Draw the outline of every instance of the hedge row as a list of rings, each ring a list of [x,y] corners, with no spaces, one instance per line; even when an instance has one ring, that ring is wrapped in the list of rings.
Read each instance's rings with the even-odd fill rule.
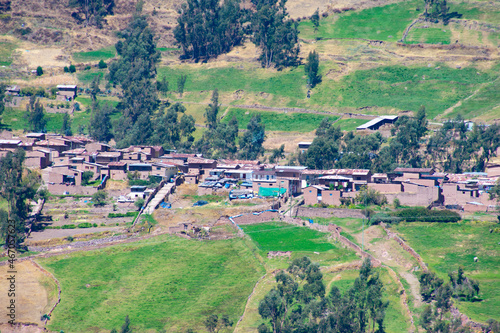
[[[449,210],[430,210],[423,207],[412,207],[398,210],[394,212],[386,213],[379,213],[375,215],[371,218],[371,224],[377,224],[381,222],[388,223],[397,223],[401,221],[412,222],[441,222],[445,223],[450,222],[457,222],[461,220],[461,216],[456,212]]]

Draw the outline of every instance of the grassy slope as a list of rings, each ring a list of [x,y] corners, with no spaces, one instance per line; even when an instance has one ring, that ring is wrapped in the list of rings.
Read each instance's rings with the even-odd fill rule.
[[[49,326],[53,330],[70,330],[74,332],[102,331],[120,327],[127,313],[135,330],[142,331],[149,329],[159,330],[164,328],[169,332],[184,331],[190,327],[198,330],[203,327],[202,321],[210,314],[228,314],[233,321],[237,321],[243,310],[247,297],[256,281],[263,273],[262,267],[240,239],[205,242],[191,241],[172,236],[165,235],[131,244],[114,246],[103,250],[73,254],[63,257],[55,257],[41,261],[42,265],[51,270],[60,281],[63,292],[62,301],[55,311]]]
[[[104,60],[115,57],[116,55],[116,50],[114,46],[107,46],[109,47],[105,47],[98,50],[86,52],[77,52],[73,54],[73,58],[76,62],[80,62],[95,61]]]
[[[17,44],[9,41],[0,41],[0,66],[9,66],[12,62],[12,54],[14,50],[17,46]]]
[[[438,273],[446,281],[448,272],[457,270],[459,266],[464,267],[465,274],[478,281],[481,289],[481,295],[484,300],[476,303],[458,302],[459,309],[475,320],[485,322],[489,317],[500,321],[500,314],[498,310],[500,306],[500,251],[498,245],[500,241],[500,234],[488,232],[494,225],[490,223],[471,223],[451,223],[447,224],[441,223],[402,223],[394,227],[423,258],[430,268]],[[479,261],[475,263],[472,258],[479,257]]]
[[[234,115],[238,121],[239,128],[246,129],[249,122],[253,116],[260,115],[267,131],[286,131],[309,132],[317,129],[322,120],[327,117],[333,120],[339,119],[337,117],[325,114],[326,115],[303,113],[286,113],[266,111],[249,110],[238,108],[232,108],[226,115],[223,120],[225,122],[229,122]]]
[[[421,12],[415,11],[417,7],[423,8],[423,1],[419,0],[411,0],[380,7],[374,7],[358,11],[351,11],[336,15],[320,21],[320,26],[317,33],[314,32],[313,27],[310,21],[304,21],[299,24],[300,38],[304,39],[327,38],[356,38],[389,41],[396,42],[401,38],[404,30]]]

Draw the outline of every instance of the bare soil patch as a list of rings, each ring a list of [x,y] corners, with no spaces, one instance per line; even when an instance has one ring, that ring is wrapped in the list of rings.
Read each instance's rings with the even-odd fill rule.
[[[48,312],[55,303],[57,296],[57,287],[54,281],[44,274],[29,261],[22,261],[15,264],[16,272],[16,322],[23,323],[33,323],[42,326],[41,317]],[[0,276],[2,283],[3,289],[7,290],[7,278],[11,275],[7,273],[8,265],[0,266]],[[6,291],[0,294],[0,304],[6,304],[10,302]],[[2,315],[0,321],[1,324],[5,324],[8,320],[6,316]],[[0,326],[3,332],[12,332],[10,328]],[[36,330],[20,330],[16,332],[36,332]]]

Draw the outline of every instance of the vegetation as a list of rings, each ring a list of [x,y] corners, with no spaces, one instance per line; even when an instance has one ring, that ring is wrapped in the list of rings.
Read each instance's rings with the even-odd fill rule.
[[[435,272],[440,279],[449,280],[448,272],[457,272],[461,266],[465,275],[478,283],[481,291],[480,297],[483,301],[477,302],[461,301],[459,297],[454,303],[462,313],[466,313],[471,319],[484,323],[489,319],[500,320],[497,309],[500,304],[500,293],[498,287],[498,269],[500,265],[498,251],[498,234],[489,232],[494,224],[483,222],[476,223],[472,222],[448,223],[423,223],[413,222],[411,223],[401,223],[392,227],[420,254],[431,270]],[[478,262],[474,261],[474,257],[478,257]]]
[[[7,210],[0,209],[0,235],[2,242],[17,249],[20,248],[25,236],[25,225],[30,209],[30,200],[35,198],[36,191],[40,183],[39,177],[33,173],[23,174],[24,171],[23,164],[25,157],[25,152],[21,149],[17,149],[14,153],[8,152],[6,156],[0,159],[0,196],[7,201],[8,205]]]
[[[178,24],[174,30],[174,36],[181,47],[183,52],[182,58],[189,58],[197,60],[201,58],[211,58],[230,51],[232,47],[240,44],[243,39],[242,19],[243,13],[240,9],[240,0],[235,0],[227,1],[220,3],[215,0],[204,0],[200,1],[191,0],[181,5],[180,14],[177,20]]]
[[[49,324],[51,330],[57,331],[71,327],[72,332],[87,332],[95,327],[109,330],[121,326],[126,315],[130,316],[130,326],[134,331],[165,330],[169,332],[191,329],[199,332],[204,330],[203,321],[211,314],[226,314],[231,321],[236,322],[243,312],[247,298],[256,282],[264,271],[252,253],[239,238],[220,241],[194,242],[170,235],[162,235],[157,237],[128,244],[118,245],[95,251],[74,253],[67,256],[42,259],[41,264],[52,272],[60,282],[66,296],[62,300],[55,310]],[[82,289],[82,285],[91,287]],[[148,312],[143,311],[148,306]]]
[[[73,54],[73,59],[78,62],[95,61],[99,60],[102,61],[112,58],[116,57],[116,51],[113,45],[108,47],[105,47],[94,51],[82,52],[78,52]]]
[[[250,121],[247,126],[247,130],[244,134],[240,141],[240,145],[239,156],[244,159],[249,160],[255,160],[260,156],[264,154],[264,150],[263,145],[266,135],[265,134],[265,125],[261,123],[260,115],[255,115]]]
[[[307,77],[307,84],[312,88],[314,88],[317,84],[321,82],[321,76],[318,72],[319,68],[319,57],[318,52],[317,54],[315,50],[314,51],[309,53],[306,63],[304,67]]]
[[[327,234],[322,233],[305,227],[292,226],[282,223],[260,223],[251,225],[242,225],[241,227],[252,239],[262,251],[279,251],[324,252],[335,248],[332,244],[327,241]]]
[[[112,15],[115,4],[114,0],[70,0],[69,5],[78,9],[78,12],[73,13],[72,17],[78,21],[85,23],[85,26],[94,25],[101,29],[103,18],[107,15]],[[81,17],[83,14],[83,18]]]
[[[106,202],[107,196],[107,192],[106,192],[103,190],[98,190],[97,192],[92,195],[92,202],[94,205],[95,206],[103,206],[107,204],[107,200]]]
[[[383,285],[377,272],[372,269],[369,258],[365,260],[360,270],[359,276],[348,291],[342,294],[337,286],[333,286],[329,294],[325,296],[325,287],[323,283],[323,276],[318,265],[312,263],[308,257],[292,261],[286,272],[281,271],[276,274],[277,286],[270,291],[259,304],[259,313],[264,319],[268,319],[271,327],[270,331],[268,325],[262,324],[259,328],[259,333],[270,332],[277,333],[291,331],[332,332],[374,332],[376,326],[379,332],[384,330],[385,311],[389,303],[383,299]]]
[[[46,127],[47,121],[45,117],[44,109],[42,105],[35,95],[31,95],[30,98],[28,105],[27,103],[26,116],[28,129],[34,132],[46,132]]]

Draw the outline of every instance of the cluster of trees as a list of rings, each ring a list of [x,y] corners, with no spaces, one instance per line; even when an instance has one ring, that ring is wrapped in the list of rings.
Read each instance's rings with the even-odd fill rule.
[[[37,190],[40,184],[40,176],[33,172],[28,172],[23,168],[23,164],[25,157],[25,152],[21,149],[17,149],[14,153],[8,152],[6,156],[0,159],[0,196],[8,202],[8,211],[0,209],[0,237],[4,243],[9,235],[13,237],[13,242],[16,248],[20,248],[21,244],[24,240],[25,235],[26,223],[30,210],[29,202],[37,196]],[[9,229],[9,220],[14,221],[14,233]]]
[[[446,0],[425,0],[425,12],[424,14],[426,18],[436,21],[441,19],[446,26],[451,18],[456,17],[460,18],[462,15],[456,12],[451,12]]]
[[[326,118],[322,121],[317,130],[315,139],[307,152],[291,156],[290,164],[299,163],[313,169],[344,168],[358,168],[369,169],[373,172],[391,172],[397,167],[431,167],[452,173],[461,173],[469,171],[482,172],[490,159],[495,153],[500,144],[500,125],[483,126],[475,124],[470,131],[467,124],[460,116],[445,123],[440,129],[433,133],[429,133],[425,110],[422,106],[415,117],[403,116],[399,117],[392,130],[392,138],[386,139],[378,132],[368,135],[357,135],[352,132],[343,134],[339,127],[334,127],[334,122]]]
[[[29,131],[38,132],[45,132],[45,128],[47,123],[47,119],[45,117],[44,109],[42,104],[40,103],[39,99],[37,99],[35,95],[31,95],[29,101],[26,107],[26,112],[25,119],[27,119],[27,123]]]
[[[240,10],[240,0],[232,0],[221,2],[217,0],[189,0],[181,5],[180,14],[178,18],[178,24],[174,30],[174,35],[183,50],[183,58],[195,59],[216,57],[223,53],[229,52],[233,46],[239,45],[243,39],[243,29],[242,27],[244,12]]]
[[[258,329],[259,333],[271,332],[275,333],[286,332],[329,332],[360,333],[369,331],[384,332],[385,311],[389,303],[382,298],[383,286],[378,274],[372,268],[368,259],[363,262],[359,276],[352,287],[342,294],[336,286],[332,287],[330,293],[326,295],[321,272],[318,265],[311,262],[308,257],[293,260],[287,271],[281,271],[276,274],[277,286],[270,291],[259,304],[258,311],[262,318],[268,320],[269,324],[262,324]]]
[[[462,268],[460,267],[457,273],[451,272],[448,275],[450,279],[449,283],[444,284],[444,281],[432,272],[425,272],[420,275],[419,279],[423,301],[429,303],[425,308],[421,316],[420,323],[423,328],[429,333],[448,332],[470,332],[469,327],[463,327],[460,318],[456,318],[448,319],[446,315],[450,310],[452,306],[452,298],[459,298],[463,300],[471,301],[479,294],[480,288],[477,282],[465,276]]]
[[[77,9],[78,11],[72,14],[73,18],[80,22],[84,22],[85,26],[92,25],[96,26],[101,29],[102,23],[104,17],[108,15],[112,15],[115,4],[114,0],[69,0],[69,6]]]
[[[275,66],[279,68],[286,66],[292,66],[297,64],[299,51],[297,23],[290,19],[285,6],[286,0],[251,0],[252,8],[245,11],[240,7],[240,0],[233,0],[221,2],[214,0],[188,0],[181,8],[177,26],[174,31],[174,35],[183,50],[182,57],[196,60],[211,58],[230,51],[233,47],[242,43],[245,35],[251,35],[251,39],[261,50],[260,60],[264,68]]]
[[[265,127],[261,121],[260,114],[252,117],[247,126],[247,130],[239,140],[239,148],[237,143],[238,137],[238,120],[234,117],[227,123],[221,122],[219,117],[220,105],[218,101],[218,91],[214,90],[212,94],[211,102],[205,111],[205,122],[207,130],[204,133],[201,139],[197,141],[194,147],[195,151],[203,153],[204,156],[211,158],[231,158],[236,157],[253,160],[264,154],[263,143],[265,139]]]

